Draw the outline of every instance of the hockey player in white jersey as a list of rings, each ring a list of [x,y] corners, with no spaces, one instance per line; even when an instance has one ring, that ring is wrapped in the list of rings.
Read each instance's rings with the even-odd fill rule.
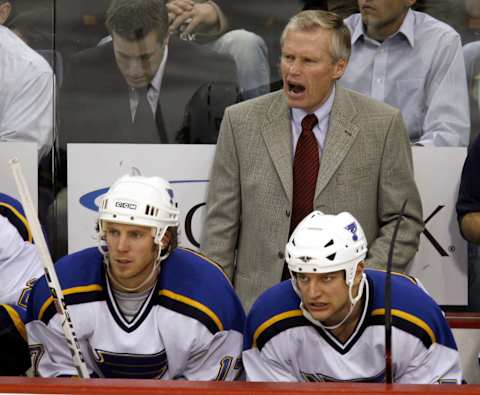
[[[101,199],[99,210],[99,232],[100,248],[88,248],[60,259],[55,266],[84,359],[91,377],[208,380],[234,380],[241,371],[241,356],[245,315],[238,298],[220,267],[200,254],[175,246],[179,213],[173,198],[173,191],[169,183],[158,177],[125,176],[116,181]],[[45,278],[40,278],[33,288],[27,312],[27,332],[35,374],[48,377],[72,376],[76,373]]]
[[[37,248],[34,244],[23,240],[16,227],[11,224],[8,219],[0,214],[0,275],[3,280],[0,289],[0,303],[17,305],[26,308],[26,303],[30,289],[34,281],[43,274],[43,267],[38,254]]]
[[[317,211],[307,216],[296,228],[287,244],[285,256],[292,278],[269,289],[254,304],[247,318],[243,359],[247,380],[258,381],[385,382],[385,312],[384,299],[385,271],[363,269],[368,246],[360,223],[347,212],[329,216]],[[461,383],[462,377],[455,341],[442,312],[434,300],[417,285],[415,279],[401,274],[393,274],[392,279],[392,346],[394,383]]]
[[[27,237],[31,241],[31,235],[25,218],[13,199],[7,200],[3,197],[7,195],[0,194],[0,276],[1,280],[0,299],[0,375],[23,375],[30,366],[30,358],[28,352],[28,347],[24,324],[25,312],[30,291],[34,281],[42,275],[43,269],[36,246],[30,242],[23,239],[19,232],[24,230]],[[3,214],[8,214],[8,219]],[[20,229],[12,224],[16,224]]]

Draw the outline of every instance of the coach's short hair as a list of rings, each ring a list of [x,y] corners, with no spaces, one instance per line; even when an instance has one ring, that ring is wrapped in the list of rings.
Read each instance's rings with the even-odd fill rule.
[[[131,41],[135,41],[143,38],[152,31],[157,31],[159,41],[163,41],[167,37],[169,24],[168,21],[168,14],[164,0],[113,0],[108,8],[106,16],[106,26],[109,32],[117,34],[124,39]]]
[[[343,19],[336,14],[331,12],[318,10],[307,10],[294,15],[289,21],[282,32],[281,39],[282,47],[286,34],[290,31],[295,31],[310,32],[321,28],[332,32],[331,39],[331,51],[332,61],[335,63],[341,59],[348,61],[351,50],[351,37],[348,27],[343,23]]]

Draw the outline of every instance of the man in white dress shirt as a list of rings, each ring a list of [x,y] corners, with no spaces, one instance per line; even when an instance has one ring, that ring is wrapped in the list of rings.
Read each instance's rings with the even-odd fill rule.
[[[27,45],[14,33],[4,26],[0,26],[0,84],[1,88],[0,101],[0,142],[33,142],[37,144],[39,155],[39,161],[50,150],[53,140],[54,114],[54,75],[46,60]]]
[[[347,69],[339,83],[346,87],[385,102],[401,110],[412,143],[419,145],[442,146],[465,146],[469,143],[470,125],[468,95],[464,61],[460,36],[456,31],[446,24],[426,14],[410,10],[417,0],[358,0],[360,13],[352,15],[344,20],[352,35],[352,52]]]

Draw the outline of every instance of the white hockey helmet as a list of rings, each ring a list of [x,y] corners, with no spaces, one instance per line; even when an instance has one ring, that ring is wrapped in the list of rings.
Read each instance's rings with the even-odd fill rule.
[[[344,212],[337,215],[326,215],[319,211],[313,211],[298,224],[286,246],[285,258],[292,276],[292,285],[297,294],[302,297],[296,283],[296,279],[293,273],[329,273],[344,270],[350,304],[349,311],[342,320],[334,325],[327,326],[316,320],[301,302],[300,307],[305,317],[314,324],[330,330],[340,327],[351,315],[355,305],[362,297],[366,279],[364,272],[361,278],[356,296],[353,295],[353,286],[358,264],[365,259],[367,252],[367,242],[363,231],[359,223],[351,214]]]
[[[173,199],[173,189],[167,181],[159,177],[149,177],[124,175],[115,182],[101,198],[99,210],[99,228],[101,236],[104,232],[103,225],[103,221],[134,225],[151,227],[155,229],[154,242],[160,245],[163,237],[166,231],[169,227],[177,227],[179,223],[179,211],[176,204]]]
[[[285,257],[290,271],[298,273],[326,273],[344,270],[346,274],[346,282],[348,286],[353,283],[358,263],[365,259],[367,252],[367,242],[363,231],[357,220],[349,212],[343,212],[337,215],[326,215],[319,211],[314,211],[302,220],[295,229],[286,246]]]

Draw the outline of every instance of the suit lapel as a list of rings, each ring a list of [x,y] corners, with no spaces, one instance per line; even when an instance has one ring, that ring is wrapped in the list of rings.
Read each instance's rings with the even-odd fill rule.
[[[290,112],[286,100],[282,91],[278,91],[274,97],[269,108],[267,109],[267,113],[264,124],[261,129],[261,132],[271,159],[277,172],[287,197],[291,202],[292,196],[292,158],[291,127],[289,115]]]
[[[314,202],[326,186],[339,167],[354,142],[359,130],[358,126],[351,122],[357,113],[355,106],[345,90],[337,84],[336,89],[335,97],[330,118],[330,123],[326,138],[325,147],[322,154],[319,174],[317,181],[315,197]]]

